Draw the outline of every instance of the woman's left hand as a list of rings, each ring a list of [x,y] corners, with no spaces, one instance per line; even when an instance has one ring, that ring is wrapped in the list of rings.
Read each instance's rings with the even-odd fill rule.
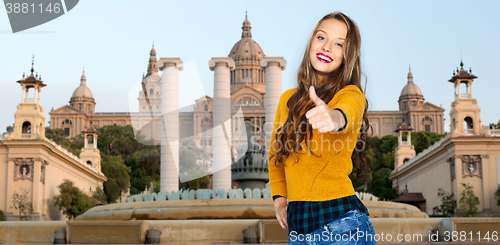
[[[306,113],[306,117],[314,129],[318,129],[320,133],[331,132],[331,131],[335,132],[342,127],[345,122],[342,113],[337,110],[333,110],[328,107],[326,103],[319,98],[316,93],[313,85],[309,89],[309,96],[312,101],[315,105],[315,107],[311,109]]]

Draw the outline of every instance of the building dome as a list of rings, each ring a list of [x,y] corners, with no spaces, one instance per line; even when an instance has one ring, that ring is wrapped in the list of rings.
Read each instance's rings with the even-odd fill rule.
[[[410,68],[408,75],[408,81],[407,83],[402,90],[400,96],[400,98],[405,97],[411,97],[420,98],[420,96],[423,100],[423,95],[420,89],[413,81],[413,76]]]
[[[411,95],[417,95],[423,96],[421,91],[417,85],[413,83],[408,83],[402,90],[400,95],[402,96]]]
[[[86,77],[84,73],[84,71],[81,78],[81,83],[79,87],[73,92],[71,99],[81,99],[85,98],[88,99],[92,99],[94,98],[92,93],[90,89],[86,86]]]
[[[243,23],[242,30],[242,39],[235,44],[231,50],[228,56],[232,58],[234,61],[249,60],[258,60],[258,61],[262,60],[265,55],[262,49],[258,43],[252,39],[251,30],[251,25],[246,15],[245,21]]]

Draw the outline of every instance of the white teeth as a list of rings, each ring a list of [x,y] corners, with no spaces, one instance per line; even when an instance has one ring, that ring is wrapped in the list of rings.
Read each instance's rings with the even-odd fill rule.
[[[330,61],[332,60],[322,55],[318,55],[318,57],[326,61],[332,62]]]

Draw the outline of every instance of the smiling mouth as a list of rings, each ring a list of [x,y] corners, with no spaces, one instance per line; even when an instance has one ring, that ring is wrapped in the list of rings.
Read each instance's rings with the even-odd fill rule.
[[[322,62],[326,63],[330,63],[332,62],[332,58],[329,56],[322,53],[318,53],[316,56],[318,60],[320,60]]]

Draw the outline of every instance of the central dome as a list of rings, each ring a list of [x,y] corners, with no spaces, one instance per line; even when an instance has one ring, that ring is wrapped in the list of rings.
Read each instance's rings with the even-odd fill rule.
[[[81,79],[81,83],[79,87],[73,92],[71,99],[78,98],[80,98],[93,99],[93,95],[91,91],[86,85],[86,77],[84,73],[83,72]]]
[[[413,75],[410,68],[410,70],[408,74],[408,81],[407,83],[402,90],[400,95],[400,99],[403,99],[411,97],[418,98],[422,98],[423,100],[423,95],[420,89],[413,81]]]
[[[232,58],[235,62],[239,61],[248,60],[255,60],[259,61],[263,59],[265,55],[263,51],[257,42],[252,39],[251,30],[251,25],[246,15],[245,21],[243,22],[242,33],[242,39],[235,44],[231,50],[228,56]]]

